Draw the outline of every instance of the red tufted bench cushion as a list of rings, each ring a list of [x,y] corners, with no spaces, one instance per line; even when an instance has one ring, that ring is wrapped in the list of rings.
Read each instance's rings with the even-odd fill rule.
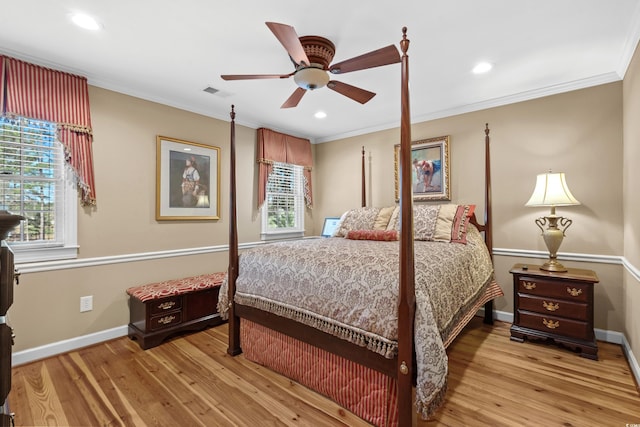
[[[137,299],[142,302],[189,293],[210,288],[221,285],[225,276],[226,272],[218,272],[214,273],[185,278],[175,279],[128,288],[127,293],[132,297]]]

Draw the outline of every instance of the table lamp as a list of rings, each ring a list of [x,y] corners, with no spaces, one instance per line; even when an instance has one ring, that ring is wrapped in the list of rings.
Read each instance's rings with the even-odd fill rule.
[[[549,252],[549,260],[540,267],[541,270],[556,272],[566,272],[567,268],[557,261],[557,252],[565,235],[566,229],[572,224],[572,220],[561,216],[556,215],[556,206],[564,206],[579,205],[580,203],[572,194],[567,186],[564,173],[552,173],[551,170],[547,173],[537,175],[536,185],[533,194],[525,206],[535,207],[540,206],[546,206],[550,207],[550,214],[535,220],[536,225],[541,229],[542,235]],[[546,229],[543,227],[547,225]]]

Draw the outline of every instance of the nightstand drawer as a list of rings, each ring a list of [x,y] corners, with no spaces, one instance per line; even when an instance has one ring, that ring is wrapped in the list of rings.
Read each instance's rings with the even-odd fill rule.
[[[179,311],[173,311],[175,312],[164,313],[164,314],[152,317],[149,322],[151,330],[156,330],[166,328],[181,323],[182,319],[182,313]]]
[[[522,276],[518,282],[518,292],[527,294],[558,298],[567,300],[584,302],[588,301],[590,286],[589,284],[580,283],[552,281],[532,277]]]
[[[574,338],[582,340],[589,340],[593,339],[593,331],[588,322],[584,322],[525,311],[519,311],[519,325],[523,327],[545,332]]]
[[[539,266],[533,265],[515,264],[510,271],[513,276],[514,312],[514,321],[510,329],[512,341],[522,342],[526,339],[551,339],[574,350],[579,350],[581,356],[596,360],[598,350],[594,332],[594,285],[599,282],[596,273],[590,270],[573,268],[569,268],[564,272],[553,272],[544,270]]]
[[[170,311],[177,310],[181,309],[182,305],[182,296],[172,296],[172,297],[156,300],[146,303],[149,304],[149,314],[153,315]]]
[[[524,294],[519,294],[519,308],[523,310],[549,315],[553,315],[559,317],[564,317],[587,322],[589,319],[589,305],[586,303],[576,302],[572,302],[565,300],[541,297]]]

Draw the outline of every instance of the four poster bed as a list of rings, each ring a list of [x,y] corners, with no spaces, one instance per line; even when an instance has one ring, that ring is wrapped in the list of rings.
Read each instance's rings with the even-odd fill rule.
[[[344,215],[336,237],[273,243],[238,254],[235,189],[235,111],[231,111],[229,270],[221,291],[218,308],[221,314],[229,317],[229,354],[236,355],[243,352],[248,359],[264,365],[328,396],[357,415],[376,425],[411,425],[413,407],[412,386],[416,386],[416,408],[423,417],[429,417],[442,404],[446,390],[447,366],[446,347],[484,304],[486,322],[492,323],[492,300],[503,293],[495,282],[489,250],[491,246],[491,219],[489,159],[489,128],[485,129],[486,178],[484,225],[477,223],[472,205],[413,205],[408,77],[408,41],[403,27],[402,52],[402,103],[400,173],[400,207],[386,209],[365,207],[364,172],[363,166],[363,207],[350,210]]]

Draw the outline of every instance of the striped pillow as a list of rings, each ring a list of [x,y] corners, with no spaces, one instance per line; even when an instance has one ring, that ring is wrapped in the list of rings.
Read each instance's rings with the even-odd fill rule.
[[[475,209],[475,205],[465,205],[445,204],[440,207],[434,235],[434,241],[460,243],[466,244],[466,232],[470,217],[472,216]]]

